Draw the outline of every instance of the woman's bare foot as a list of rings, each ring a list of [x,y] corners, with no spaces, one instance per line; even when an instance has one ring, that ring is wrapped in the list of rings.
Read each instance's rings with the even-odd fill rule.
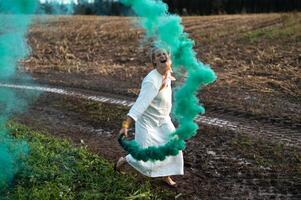
[[[166,176],[168,177],[163,177],[163,181],[169,185],[170,186],[176,186],[176,182],[172,180],[170,176]]]
[[[126,159],[127,158],[121,157],[120,157],[117,162],[116,162],[114,166],[114,170],[120,172],[120,168],[127,162]]]

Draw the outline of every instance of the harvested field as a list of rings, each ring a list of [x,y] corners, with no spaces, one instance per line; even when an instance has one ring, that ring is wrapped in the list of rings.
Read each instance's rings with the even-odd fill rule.
[[[206,115],[242,123],[252,128],[234,131],[202,125],[197,136],[190,140],[184,153],[185,161],[185,176],[175,177],[179,185],[177,189],[171,189],[179,199],[295,199],[301,198],[301,160],[300,147],[288,144],[284,138],[296,139],[295,144],[300,143],[301,123],[301,13],[284,14],[236,15],[201,17],[197,16],[182,18],[185,29],[196,42],[195,49],[201,61],[211,65],[218,75],[218,79],[214,84],[204,87],[198,94],[207,111]],[[95,95],[102,94],[121,97],[132,100],[137,96],[142,78],[151,68],[148,53],[148,44],[143,48],[143,32],[136,28],[134,18],[81,16],[68,17],[64,16],[54,17],[50,15],[47,19],[37,18],[30,31],[29,39],[32,49],[32,55],[22,62],[23,69],[31,74],[37,82],[53,86],[69,88]],[[121,120],[127,112],[127,108],[45,93],[24,115],[16,117],[17,121],[59,137],[70,138],[76,144],[86,144],[89,150],[99,154],[110,161],[115,161],[120,155],[124,155],[117,143],[116,139]],[[151,180],[152,184],[161,185],[161,181]],[[136,174],[129,169],[129,173]]]
[[[216,83],[205,88],[199,93],[202,100],[207,107],[222,108],[226,111],[236,111],[269,121],[301,127],[300,109],[301,91],[301,20],[300,13],[293,14],[281,14],[239,15],[200,17],[183,17],[183,23],[187,31],[196,42],[195,49],[200,59],[205,63],[211,65],[218,75]],[[32,47],[32,56],[24,62],[25,69],[33,74],[36,79],[42,83],[72,87],[132,96],[136,96],[139,90],[141,80],[151,68],[149,61],[148,48],[142,48],[143,32],[135,27],[135,18],[73,16],[75,17],[50,17],[46,20],[37,19],[30,31],[29,40]]]

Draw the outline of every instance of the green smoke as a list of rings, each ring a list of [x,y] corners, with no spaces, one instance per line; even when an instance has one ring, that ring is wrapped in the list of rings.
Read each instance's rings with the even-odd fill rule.
[[[205,114],[205,109],[199,104],[199,100],[196,96],[197,91],[203,86],[213,82],[216,80],[216,76],[212,69],[209,66],[205,65],[196,58],[196,53],[193,49],[194,43],[185,32],[179,16],[169,14],[167,5],[160,0],[121,0],[125,5],[130,6],[139,17],[141,26],[145,30],[147,39],[154,39],[156,45],[162,46],[171,50],[173,63],[173,68],[177,72],[185,70],[188,76],[184,84],[176,91],[173,111],[173,115],[179,124],[179,126],[168,143],[162,146],[156,147],[141,148],[135,141],[127,141],[120,138],[119,141],[122,147],[132,155],[135,159],[144,161],[151,160],[164,160],[166,156],[177,154],[179,150],[183,150],[185,147],[185,140],[189,139],[197,133],[198,125],[194,122],[194,118],[199,114]],[[179,74],[177,75],[184,76],[184,74]]]
[[[29,49],[26,42],[26,33],[31,20],[31,15],[35,11],[37,4],[37,0],[0,0],[0,82],[8,82],[14,80],[16,77],[18,62],[29,54]],[[0,190],[8,186],[12,180],[14,176],[22,166],[21,162],[28,153],[28,147],[25,141],[16,140],[15,138],[11,136],[6,128],[7,122],[13,114],[20,112],[25,109],[27,104],[26,101],[31,94],[27,93],[19,94],[12,90],[8,89],[0,88]],[[28,80],[28,77],[21,80]]]

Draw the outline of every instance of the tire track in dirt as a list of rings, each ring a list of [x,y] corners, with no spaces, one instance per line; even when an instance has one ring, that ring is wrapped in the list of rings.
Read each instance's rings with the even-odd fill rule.
[[[281,141],[286,145],[301,148],[301,132],[297,130],[293,130],[286,128],[280,128],[276,131],[274,127],[265,127],[265,130],[259,130],[255,127],[248,125],[235,121],[227,121],[229,120],[214,117],[202,116],[198,116],[195,120],[198,124],[218,128],[239,132],[242,132],[250,134],[258,134],[265,137],[277,142]],[[130,100],[113,97],[90,95],[68,89],[51,87],[30,85],[22,85],[16,84],[0,83],[0,87],[4,87],[8,88],[26,90],[32,90],[63,95],[71,97],[81,98],[86,100],[90,100],[102,103],[107,103],[115,105],[119,105],[127,107],[131,107],[134,103],[134,102]]]

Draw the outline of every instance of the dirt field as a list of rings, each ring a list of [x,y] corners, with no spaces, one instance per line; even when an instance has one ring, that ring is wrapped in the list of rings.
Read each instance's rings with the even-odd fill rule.
[[[200,94],[206,107],[217,107],[222,108],[226,111],[236,111],[270,121],[301,127],[301,111],[300,107],[301,93],[301,20],[300,14],[241,15],[198,17],[185,17],[183,20],[186,30],[196,42],[195,49],[198,53],[198,57],[205,63],[211,65],[218,75],[218,82],[204,89]],[[135,22],[133,18],[106,17],[89,17],[78,16],[74,17],[51,17],[47,20],[40,18],[30,31],[29,39],[33,52],[31,58],[25,61],[26,70],[30,71],[42,83],[67,86],[132,96],[137,95],[141,80],[151,68],[149,61],[148,48],[142,48],[143,32],[135,27]]]
[[[236,15],[201,17],[185,17],[183,21],[186,30],[196,42],[195,48],[201,61],[211,65],[218,75],[218,81],[200,91],[199,96],[207,109],[207,115],[241,122],[254,128],[249,131],[232,131],[202,126],[197,137],[190,141],[185,152],[185,177],[176,177],[180,187],[173,190],[182,197],[178,199],[231,199],[235,198],[276,199],[298,199],[301,195],[301,150],[293,146],[287,146],[284,140],[273,139],[273,134],[282,135],[286,137],[301,136],[301,13],[289,14]],[[142,48],[143,32],[135,27],[134,18],[106,17],[76,17],[50,17],[46,20],[38,18],[30,30],[29,39],[32,49],[32,56],[23,62],[24,69],[31,73],[35,80],[43,84],[80,89],[101,94],[119,95],[133,100],[138,95],[141,80],[151,68],[148,57],[148,48]],[[20,121],[58,136],[71,138],[74,142],[80,144],[83,139],[90,149],[113,161],[123,154],[115,139],[122,118],[128,109],[99,104],[45,94],[31,107],[30,111],[19,119]],[[269,129],[272,135],[256,134],[262,130]],[[153,184],[158,184],[155,179]]]

